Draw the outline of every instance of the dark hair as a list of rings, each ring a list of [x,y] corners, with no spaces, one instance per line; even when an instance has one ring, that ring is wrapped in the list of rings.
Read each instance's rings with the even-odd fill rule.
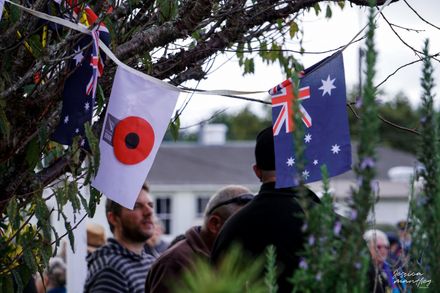
[[[256,166],[262,170],[271,171],[275,170],[275,156],[273,136],[273,131],[271,126],[264,129],[258,134],[256,139],[255,154]]]
[[[115,215],[120,216],[122,208],[122,206],[118,203],[108,198],[107,197],[105,209],[106,210],[106,214],[110,212],[111,212]],[[147,192],[149,192],[149,187],[146,183],[142,186],[142,190],[144,190]],[[111,232],[114,232],[114,226],[108,221]]]

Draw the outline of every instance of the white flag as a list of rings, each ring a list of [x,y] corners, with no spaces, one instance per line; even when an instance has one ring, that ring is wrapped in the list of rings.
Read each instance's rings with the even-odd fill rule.
[[[4,4],[5,0],[0,0],[0,21],[2,17],[3,7],[4,9]]]
[[[91,185],[111,199],[125,207],[132,209],[153,162],[166,130],[176,104],[179,92],[159,83],[155,83],[119,66],[116,73],[99,145],[101,154],[98,172]]]

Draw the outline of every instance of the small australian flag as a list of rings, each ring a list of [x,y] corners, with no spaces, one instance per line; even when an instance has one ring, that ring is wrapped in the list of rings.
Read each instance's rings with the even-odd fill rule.
[[[272,113],[276,168],[276,188],[297,186],[302,178],[305,183],[317,181],[322,179],[320,167],[325,164],[330,177],[338,175],[351,169],[351,147],[346,106],[346,91],[343,60],[342,52],[337,52],[302,72],[299,83],[298,97],[300,101],[298,109],[301,113],[301,117],[304,124],[304,133],[303,142],[305,147],[304,162],[304,169],[298,171],[296,167],[298,160],[296,156],[293,135],[294,128],[293,119],[293,88],[291,79],[286,80],[269,91],[272,98]]]
[[[102,40],[107,46],[110,42],[110,36],[109,32],[105,26],[101,24],[98,28],[92,31],[92,36],[87,35],[81,38],[73,47],[72,57],[68,62],[68,69],[73,72],[65,82],[63,92],[63,103],[60,120],[59,124],[52,135],[51,139],[65,145],[71,145],[74,137],[81,136],[81,145],[84,146],[85,140],[85,134],[84,124],[87,122],[91,123],[95,101],[95,97],[98,77],[102,75],[105,56],[102,52],[98,55],[99,50],[98,43],[98,38]]]

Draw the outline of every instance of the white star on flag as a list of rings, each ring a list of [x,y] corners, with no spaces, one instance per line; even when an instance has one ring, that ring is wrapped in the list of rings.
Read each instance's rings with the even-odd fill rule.
[[[295,159],[292,157],[290,157],[286,162],[286,164],[290,167],[294,165],[295,163]]]
[[[305,142],[308,143],[312,140],[312,135],[311,134],[307,134],[304,139]]]
[[[65,116],[64,121],[65,125],[66,124],[69,122],[69,116],[67,116],[69,115]]]
[[[88,111],[90,107],[90,106],[89,102],[86,102],[84,106],[85,111]]]
[[[318,164],[318,160],[315,159],[313,162],[314,165],[316,166]]]
[[[336,144],[332,146],[331,150],[333,154],[338,154],[340,151],[340,146]]]
[[[77,127],[75,130],[75,133],[79,133],[79,129]]]
[[[309,171],[305,170],[302,172],[302,174],[305,180],[307,180],[310,175]]]
[[[84,57],[82,53],[81,49],[78,45],[78,48],[74,51],[75,55],[73,58],[75,61],[77,66],[80,62],[81,62]]]
[[[328,75],[327,80],[320,80],[322,81],[322,85],[319,89],[319,90],[323,90],[322,96],[324,96],[327,92],[331,97],[331,90],[337,88],[334,86],[335,78],[331,80],[330,79],[330,75]]]

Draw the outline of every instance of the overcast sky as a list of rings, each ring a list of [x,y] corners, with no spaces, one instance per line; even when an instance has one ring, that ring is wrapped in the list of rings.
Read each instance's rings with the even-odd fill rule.
[[[342,12],[337,6],[332,6],[333,14],[332,19],[325,19],[324,15],[316,17],[313,13],[304,18],[304,36],[303,45],[306,51],[325,51],[347,44],[356,34],[366,22],[366,8],[350,8],[348,4]],[[216,70],[197,86],[201,89],[222,89],[252,91],[265,91],[286,79],[277,64],[270,66],[263,64],[256,59],[255,75],[242,76],[237,60],[227,61],[227,58],[219,58],[214,66]],[[401,0],[384,9],[383,13],[390,22],[403,27],[416,29],[421,31],[417,32],[396,28],[397,32],[411,45],[417,49],[422,50],[424,39],[430,38],[430,53],[440,52],[440,31],[425,23]],[[381,82],[401,65],[417,60],[412,50],[405,46],[391,30],[389,26],[380,16],[375,40],[378,56],[376,84]],[[233,112],[248,106],[257,111],[266,106],[255,103],[223,97],[194,95],[180,119],[182,127],[194,124],[209,118],[214,111],[222,109]],[[403,69],[393,76],[380,88],[388,94],[380,98],[384,100],[392,97],[399,91],[403,91],[414,105],[420,101],[420,87],[421,63],[419,62]],[[347,88],[353,87],[359,81],[358,66],[358,58],[359,44],[352,44],[344,52],[345,71]],[[440,28],[439,3],[435,0],[406,0],[424,18]],[[318,55],[296,55],[306,68],[330,54],[320,54]],[[178,104],[178,108],[186,101],[187,95],[181,95]],[[436,77],[440,75],[440,68],[435,61]],[[298,49],[298,45],[293,42],[289,45],[293,49]],[[262,94],[255,97],[263,99],[267,94]],[[193,82],[190,86],[196,86]]]

